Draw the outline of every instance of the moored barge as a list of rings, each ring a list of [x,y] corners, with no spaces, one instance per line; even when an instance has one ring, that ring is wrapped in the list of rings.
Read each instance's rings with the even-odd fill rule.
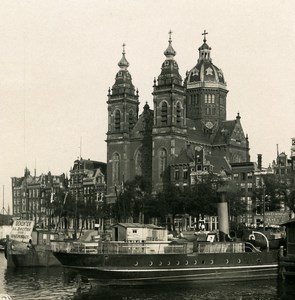
[[[177,241],[132,241],[100,241],[96,245],[84,243],[53,243],[54,256],[66,267],[72,269],[91,280],[98,281],[112,285],[131,285],[193,282],[254,280],[276,278],[278,274],[278,251],[260,251],[250,243],[228,242],[187,242],[183,240]]]

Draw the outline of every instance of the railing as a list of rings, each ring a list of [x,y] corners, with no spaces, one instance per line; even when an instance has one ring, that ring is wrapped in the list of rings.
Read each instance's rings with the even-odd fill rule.
[[[242,243],[224,243],[220,242],[216,243],[209,243],[203,242],[205,243],[200,242],[199,244],[198,242],[197,252],[200,253],[238,253],[245,252],[245,245]]]
[[[92,242],[52,242],[51,246],[52,251],[56,252],[79,253],[83,253],[87,254],[91,253],[96,254],[162,254],[166,253],[173,254],[180,254],[187,253],[187,244],[178,244],[176,245],[169,242],[144,242],[140,243],[124,242],[100,242],[96,243]]]
[[[260,250],[253,245],[253,244],[249,242],[245,242],[245,249],[249,250],[249,252],[261,252],[261,250]]]
[[[261,232],[257,231],[252,231],[252,234],[249,236],[252,236],[253,239],[253,236],[255,241],[255,235],[253,234],[258,234],[262,236],[263,236],[266,241],[266,248],[268,252],[269,250],[269,241],[265,234]]]

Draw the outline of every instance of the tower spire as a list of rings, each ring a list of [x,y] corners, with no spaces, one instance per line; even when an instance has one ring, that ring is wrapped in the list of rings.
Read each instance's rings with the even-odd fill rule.
[[[125,55],[126,54],[125,49],[126,44],[124,42],[122,46],[123,49],[122,53],[122,57],[118,64],[119,67],[123,70],[127,70],[128,66],[129,68],[129,63],[126,58]]]
[[[172,44],[172,31],[170,30],[168,34],[169,34],[169,38],[168,40],[169,44],[167,48],[164,53],[164,54],[167,58],[168,59],[174,59],[172,58],[176,55],[176,51],[173,49]]]

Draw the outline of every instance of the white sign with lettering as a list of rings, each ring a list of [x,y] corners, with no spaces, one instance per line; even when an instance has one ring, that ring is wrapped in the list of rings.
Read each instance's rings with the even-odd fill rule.
[[[29,242],[29,241],[31,238],[32,231],[34,226],[34,221],[28,220],[15,220],[13,223],[11,232],[10,237],[10,239],[22,242]]]

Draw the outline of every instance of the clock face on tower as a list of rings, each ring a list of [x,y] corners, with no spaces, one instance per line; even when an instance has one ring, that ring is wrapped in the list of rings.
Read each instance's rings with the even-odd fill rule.
[[[211,121],[209,121],[205,123],[205,125],[208,129],[212,129],[214,125],[213,124]]]

